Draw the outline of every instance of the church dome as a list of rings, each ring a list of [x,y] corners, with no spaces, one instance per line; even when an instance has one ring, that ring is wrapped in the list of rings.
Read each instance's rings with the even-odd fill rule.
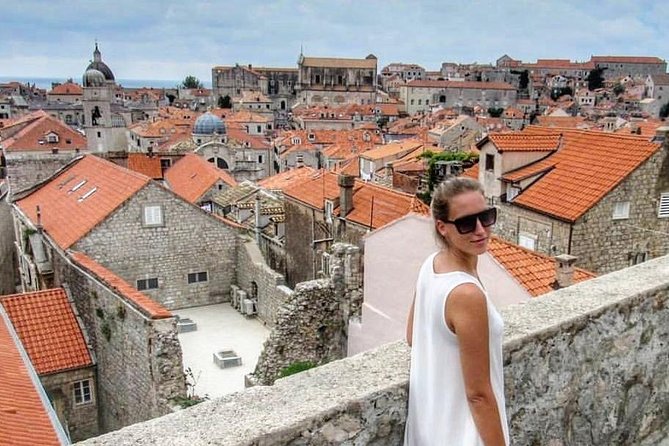
[[[104,86],[106,80],[104,75],[101,71],[91,68],[86,70],[83,76],[82,83],[84,87],[97,87]]]
[[[93,60],[88,66],[86,70],[94,69],[102,73],[106,81],[114,81],[115,79],[114,75],[110,68],[102,61],[101,57],[101,53],[98,48],[97,42],[95,48],[93,55]]]
[[[196,119],[193,132],[195,134],[203,134],[208,135],[215,134],[225,134],[226,132],[225,125],[222,119],[215,115],[210,112],[205,113]]]

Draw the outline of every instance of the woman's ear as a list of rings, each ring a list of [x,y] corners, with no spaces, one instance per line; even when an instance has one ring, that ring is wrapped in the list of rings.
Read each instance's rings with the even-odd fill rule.
[[[445,223],[441,220],[436,220],[435,225],[436,230],[439,235],[445,240],[447,239],[447,224]]]

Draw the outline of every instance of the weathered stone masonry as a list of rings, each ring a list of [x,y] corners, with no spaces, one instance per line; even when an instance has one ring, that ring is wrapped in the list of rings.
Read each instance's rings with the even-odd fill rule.
[[[56,282],[67,286],[84,325],[96,357],[98,371],[96,396],[98,400],[100,431],[105,432],[172,412],[170,399],[186,393],[181,351],[177,337],[176,318],[154,319],[133,305],[122,295],[95,279],[87,270],[56,254],[54,258]]]
[[[506,326],[504,352],[506,394],[512,444],[521,446],[606,445],[630,444],[643,446],[666,445],[669,440],[669,327],[669,255],[553,292],[523,305],[507,307],[502,313]],[[280,380],[272,387],[257,387],[88,441],[84,445],[257,445],[401,445],[406,412],[409,352],[404,342],[398,342]]]

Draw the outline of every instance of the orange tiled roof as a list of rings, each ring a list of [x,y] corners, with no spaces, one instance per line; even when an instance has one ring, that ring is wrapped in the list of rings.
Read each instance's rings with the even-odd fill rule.
[[[190,134],[192,131],[194,120],[177,117],[175,118],[160,118],[159,120],[147,122],[140,122],[129,127],[129,130],[141,137],[148,138],[169,138],[176,134]]]
[[[474,179],[478,181],[479,175],[479,164],[477,163],[471,167],[467,169],[465,169],[461,175],[461,176],[470,178]]]
[[[40,206],[42,227],[62,249],[66,249],[70,247],[116,210],[121,205],[149,182],[149,178],[92,155],[87,155],[75,161],[44,184],[16,203],[23,213],[36,225],[37,220],[36,207]]]
[[[627,134],[637,134],[636,131],[640,131],[639,135],[650,137],[654,136],[658,127],[666,125],[666,123],[658,119],[648,119],[650,120],[638,121],[633,121],[629,123],[629,124],[614,131],[614,133]]]
[[[197,203],[199,199],[209,191],[218,181],[222,181],[230,186],[235,186],[237,183],[229,173],[216,167],[199,156],[192,153],[188,153],[165,172],[165,178],[173,192],[192,203]]]
[[[240,110],[232,113],[228,112],[224,118],[223,118],[226,124],[231,123],[244,123],[248,122],[253,123],[266,123],[270,121],[270,119],[266,117],[256,113],[250,111],[244,110]]]
[[[347,220],[376,229],[401,217],[411,212],[425,215],[429,215],[429,208],[415,196],[369,183],[356,180],[353,192],[353,208],[346,217]],[[324,210],[324,199],[335,200],[339,197],[339,188],[336,174],[325,171],[320,171],[315,175],[296,183],[284,190],[284,194],[317,209]],[[336,214],[339,208],[335,208]]]
[[[551,127],[574,128],[588,128],[589,126],[583,117],[579,116],[574,117],[570,116],[537,116],[536,118],[535,125],[543,127]]]
[[[658,57],[636,56],[591,56],[591,61],[595,63],[624,63],[647,64],[654,64],[663,63],[664,61]]]
[[[59,120],[43,112],[29,115],[11,123],[2,129],[3,133],[11,131],[10,127],[24,125],[27,121],[29,123],[6,139],[2,142],[2,146],[9,151],[50,151],[54,149],[61,151],[65,151],[86,150],[87,146],[86,138],[81,134]],[[55,133],[58,137],[58,142],[53,143],[47,142],[47,136],[51,133]]]
[[[660,144],[651,142],[645,137],[621,135],[595,131],[562,129],[553,131],[563,134],[563,143],[561,149],[546,158],[513,172],[516,177],[526,176],[543,171],[548,172],[523,191],[514,199],[513,203],[525,207],[572,222],[579,218],[660,148]],[[530,126],[523,133],[539,132],[544,135],[547,129]],[[508,174],[503,177],[508,180]]]
[[[375,69],[377,66],[377,58],[363,59],[337,58],[305,57],[303,57],[302,66],[317,67],[323,67],[358,68]]]
[[[172,313],[159,303],[143,293],[142,293],[112,272],[81,252],[71,251],[69,256],[80,266],[87,270],[108,286],[126,298],[129,303],[148,316],[153,319],[160,319],[172,317]]]
[[[490,241],[489,248],[490,253],[500,265],[526,289],[531,296],[535,297],[554,290],[553,285],[556,281],[556,259],[527,249],[493,236]],[[596,277],[594,273],[578,268],[574,268],[574,282],[576,283]]]
[[[250,135],[243,129],[239,126],[233,124],[227,126],[226,132],[229,141],[236,141],[244,144],[248,143],[248,147],[254,149],[269,149],[270,143],[267,139],[262,136],[256,135]]]
[[[367,151],[361,155],[363,158],[371,160],[376,160],[391,156],[396,156],[400,157],[410,152],[412,152],[424,146],[424,143],[418,140],[412,138],[384,145],[381,145],[373,149]]]
[[[24,361],[17,345],[4,318],[0,316],[0,383],[0,412],[2,419],[0,423],[0,444],[6,445],[29,446],[35,445],[46,446],[58,446],[62,444],[57,434],[56,429],[48,414],[48,402],[42,399],[36,386],[40,386],[39,382],[34,382],[29,371],[29,366]]]
[[[56,288],[37,292],[9,295],[0,297],[0,303],[5,309],[34,367],[39,375],[43,375],[91,366],[93,362],[87,344],[72,307],[63,288]]]
[[[503,115],[502,117],[508,119],[520,119],[524,118],[525,114],[523,112],[516,108],[512,107],[508,107],[508,108],[504,110]]]
[[[301,166],[294,169],[287,170],[284,172],[279,173],[270,177],[264,178],[258,182],[258,186],[259,186],[265,189],[276,190],[282,190],[292,185],[312,176],[316,173],[316,170],[306,166]]]
[[[560,135],[555,133],[542,135],[538,134],[528,135],[524,133],[496,133],[488,136],[488,139],[495,145],[499,152],[517,152],[552,151],[557,150],[560,143]],[[485,139],[476,145],[480,148]]]
[[[160,158],[154,156],[152,157],[142,153],[129,153],[127,158],[128,168],[129,169],[147,176],[154,179],[162,179],[162,171]]]
[[[75,83],[71,82],[67,82],[56,86],[48,94],[55,95],[83,95],[83,90],[81,86]]]

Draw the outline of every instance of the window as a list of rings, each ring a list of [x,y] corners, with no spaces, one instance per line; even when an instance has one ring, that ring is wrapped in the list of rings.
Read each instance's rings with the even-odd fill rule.
[[[325,219],[327,223],[332,223],[332,219],[334,207],[334,203],[330,200],[325,200]]]
[[[144,225],[151,226],[159,226],[163,225],[163,221],[162,210],[161,206],[154,205],[150,206],[144,206],[143,221]]]
[[[188,284],[198,283],[203,282],[207,282],[208,280],[208,275],[206,271],[203,272],[189,273],[187,278]]]
[[[258,125],[257,128],[257,132],[260,133],[262,132],[262,129],[260,125]]]
[[[101,132],[97,132],[97,137],[100,138],[101,138]]]
[[[418,105],[422,105],[422,99],[418,99]]]
[[[92,402],[91,380],[86,380],[78,381],[74,383],[74,401],[76,405],[86,404]]]
[[[297,154],[296,157],[296,163],[303,163],[303,154]]]
[[[535,250],[536,246],[537,237],[533,235],[524,233],[520,233],[519,235],[518,244],[520,246],[531,250]]]
[[[658,212],[658,217],[661,218],[665,218],[669,217],[669,192],[666,192],[661,194]]]
[[[330,254],[326,252],[325,251],[322,255],[321,262],[321,270],[326,277],[330,275]]]
[[[139,279],[136,281],[137,285],[137,290],[140,291],[149,290],[158,288],[158,278],[147,278],[145,279]]]
[[[485,170],[488,171],[493,171],[494,169],[494,154],[486,154],[485,163]]]
[[[411,99],[410,102],[411,105],[414,105],[414,99]]]
[[[614,204],[614,208],[612,217],[614,220],[619,219],[625,219],[629,218],[630,202],[618,202]]]
[[[262,155],[258,155],[258,163],[263,163],[263,157]]]

